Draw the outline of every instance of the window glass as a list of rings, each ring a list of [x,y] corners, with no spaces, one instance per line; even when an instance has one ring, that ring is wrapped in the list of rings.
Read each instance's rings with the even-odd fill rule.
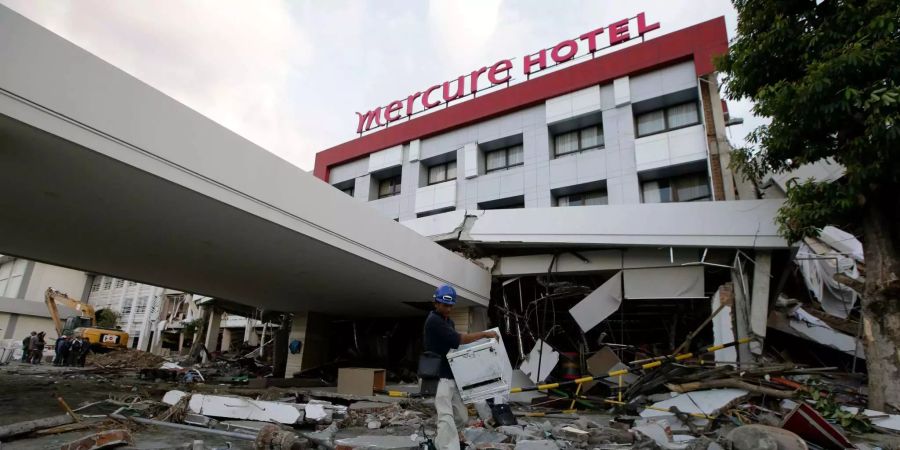
[[[655,181],[649,181],[642,184],[643,203],[664,203],[670,201],[669,197],[668,180],[657,180]]]
[[[446,169],[446,179],[448,180],[452,180],[457,178],[456,170],[457,165],[456,161],[452,161],[447,164]]]
[[[486,154],[486,170],[489,171],[498,169],[502,168],[506,166],[506,152],[507,151],[503,150],[496,151],[490,152]]]
[[[557,155],[560,155],[576,151],[578,150],[578,131],[557,135],[555,139],[556,143],[555,151]]]
[[[678,202],[701,201],[706,201],[711,199],[708,180],[705,174],[694,174],[681,177],[673,180],[676,198]]]
[[[595,147],[603,145],[603,138],[602,131],[599,126],[593,126],[581,130],[581,149],[586,149]]]
[[[440,164],[429,168],[429,174],[428,183],[433,184],[445,181],[446,177],[446,165]]]
[[[599,205],[606,205],[608,202],[608,198],[606,192],[602,191],[597,191],[584,194],[584,205],[588,206]]]
[[[668,128],[676,128],[693,124],[698,122],[697,107],[696,103],[691,102],[671,107],[667,109],[668,123]]]
[[[122,306],[121,313],[123,316],[131,313],[132,307],[133,299],[125,299]]]
[[[388,178],[380,181],[379,186],[379,198],[381,198],[396,195],[400,193],[400,183],[401,179],[400,176]]]
[[[344,193],[352,197],[354,196],[355,191],[355,187],[353,186],[340,190]]]
[[[663,110],[659,110],[637,116],[638,135],[641,136],[665,130],[665,119]]]
[[[520,144],[516,146],[510,147],[507,151],[507,166],[513,166],[523,164],[524,160],[523,155],[523,148]]]

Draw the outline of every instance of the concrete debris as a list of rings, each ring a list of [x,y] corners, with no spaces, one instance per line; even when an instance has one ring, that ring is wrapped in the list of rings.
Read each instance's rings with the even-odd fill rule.
[[[804,440],[794,433],[781,428],[763,425],[752,424],[738,427],[733,429],[726,435],[725,440],[729,443],[732,450],[808,450],[808,447]]]
[[[559,353],[555,351],[552,347],[544,342],[539,340],[529,354],[524,362],[520,365],[519,369],[526,374],[533,383],[539,383],[546,379],[557,364],[559,360]]]
[[[510,441],[510,436],[504,433],[493,431],[483,428],[468,427],[463,432],[465,441],[471,445],[486,444],[490,443],[494,444],[501,443],[505,443]]]
[[[115,429],[113,430],[108,430],[93,434],[71,442],[62,445],[60,450],[95,450],[112,448],[127,445],[133,445],[133,439],[130,432],[125,429]]]
[[[750,392],[740,389],[713,389],[711,390],[690,392],[676,395],[670,399],[654,404],[640,413],[641,417],[648,418],[655,418],[660,417],[667,418],[674,423],[681,423],[673,412],[669,412],[673,406],[685,414],[697,414],[711,416],[718,414],[718,412],[742,398],[747,396]],[[705,419],[693,419],[699,423],[705,423]]]
[[[118,369],[131,369],[158,368],[166,361],[163,357],[147,352],[131,349],[122,349],[105,353],[89,353],[86,361],[86,365],[94,366],[109,369],[113,368]]]
[[[551,440],[529,440],[525,441],[521,441],[516,443],[515,450],[559,450],[559,445],[555,441]]]
[[[254,420],[287,424],[294,424],[301,420],[301,413],[295,406],[285,403],[254,400],[245,397],[195,394],[189,398],[188,409],[194,413],[215,417],[248,420]],[[180,391],[174,390],[166,393],[163,398],[163,403],[170,405],[175,405],[184,397],[190,394]]]
[[[0,439],[4,440],[11,437],[32,432],[36,430],[55,427],[72,423],[74,421],[73,417],[67,414],[63,414],[34,420],[19,422],[7,425],[0,426]]]
[[[408,436],[388,436],[365,435],[349,438],[336,440],[334,448],[338,450],[363,449],[394,450],[409,450],[418,449],[420,445],[419,440],[412,439]]]

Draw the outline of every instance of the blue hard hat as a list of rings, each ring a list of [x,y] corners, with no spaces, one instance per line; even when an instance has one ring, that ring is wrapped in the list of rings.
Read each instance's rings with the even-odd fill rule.
[[[447,285],[443,285],[438,287],[433,295],[434,301],[444,304],[451,305],[456,304],[457,294],[454,288]]]

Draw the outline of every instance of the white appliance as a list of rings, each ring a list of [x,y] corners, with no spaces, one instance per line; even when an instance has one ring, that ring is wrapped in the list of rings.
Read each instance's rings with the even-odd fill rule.
[[[467,403],[480,402],[493,398],[495,404],[507,404],[512,378],[512,367],[504,346],[501,339],[482,339],[466,345],[462,345],[459,349],[449,352],[447,358],[463,401]],[[498,328],[491,329],[499,336],[500,332]]]

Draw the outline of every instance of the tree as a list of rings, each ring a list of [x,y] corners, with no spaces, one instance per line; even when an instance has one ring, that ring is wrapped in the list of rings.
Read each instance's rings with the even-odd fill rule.
[[[107,308],[99,309],[95,314],[97,325],[102,328],[107,328],[111,329],[115,328],[117,324],[120,317],[120,314],[117,312]]]
[[[840,183],[814,183],[808,180],[792,183],[777,218],[781,232],[790,242],[818,234],[818,230],[828,223],[847,223],[848,217],[862,230],[866,267],[862,305],[871,408],[884,410],[885,404],[900,405],[900,266],[900,85],[900,1],[888,0],[732,0],[738,12],[738,33],[726,55],[716,61],[719,69],[725,76],[727,98],[736,99],[748,98],[754,101],[754,114],[771,118],[770,124],[755,129],[748,136],[749,147],[735,151],[735,167],[758,182],[764,174],[786,172],[805,164],[831,158],[845,167],[846,173]]]

